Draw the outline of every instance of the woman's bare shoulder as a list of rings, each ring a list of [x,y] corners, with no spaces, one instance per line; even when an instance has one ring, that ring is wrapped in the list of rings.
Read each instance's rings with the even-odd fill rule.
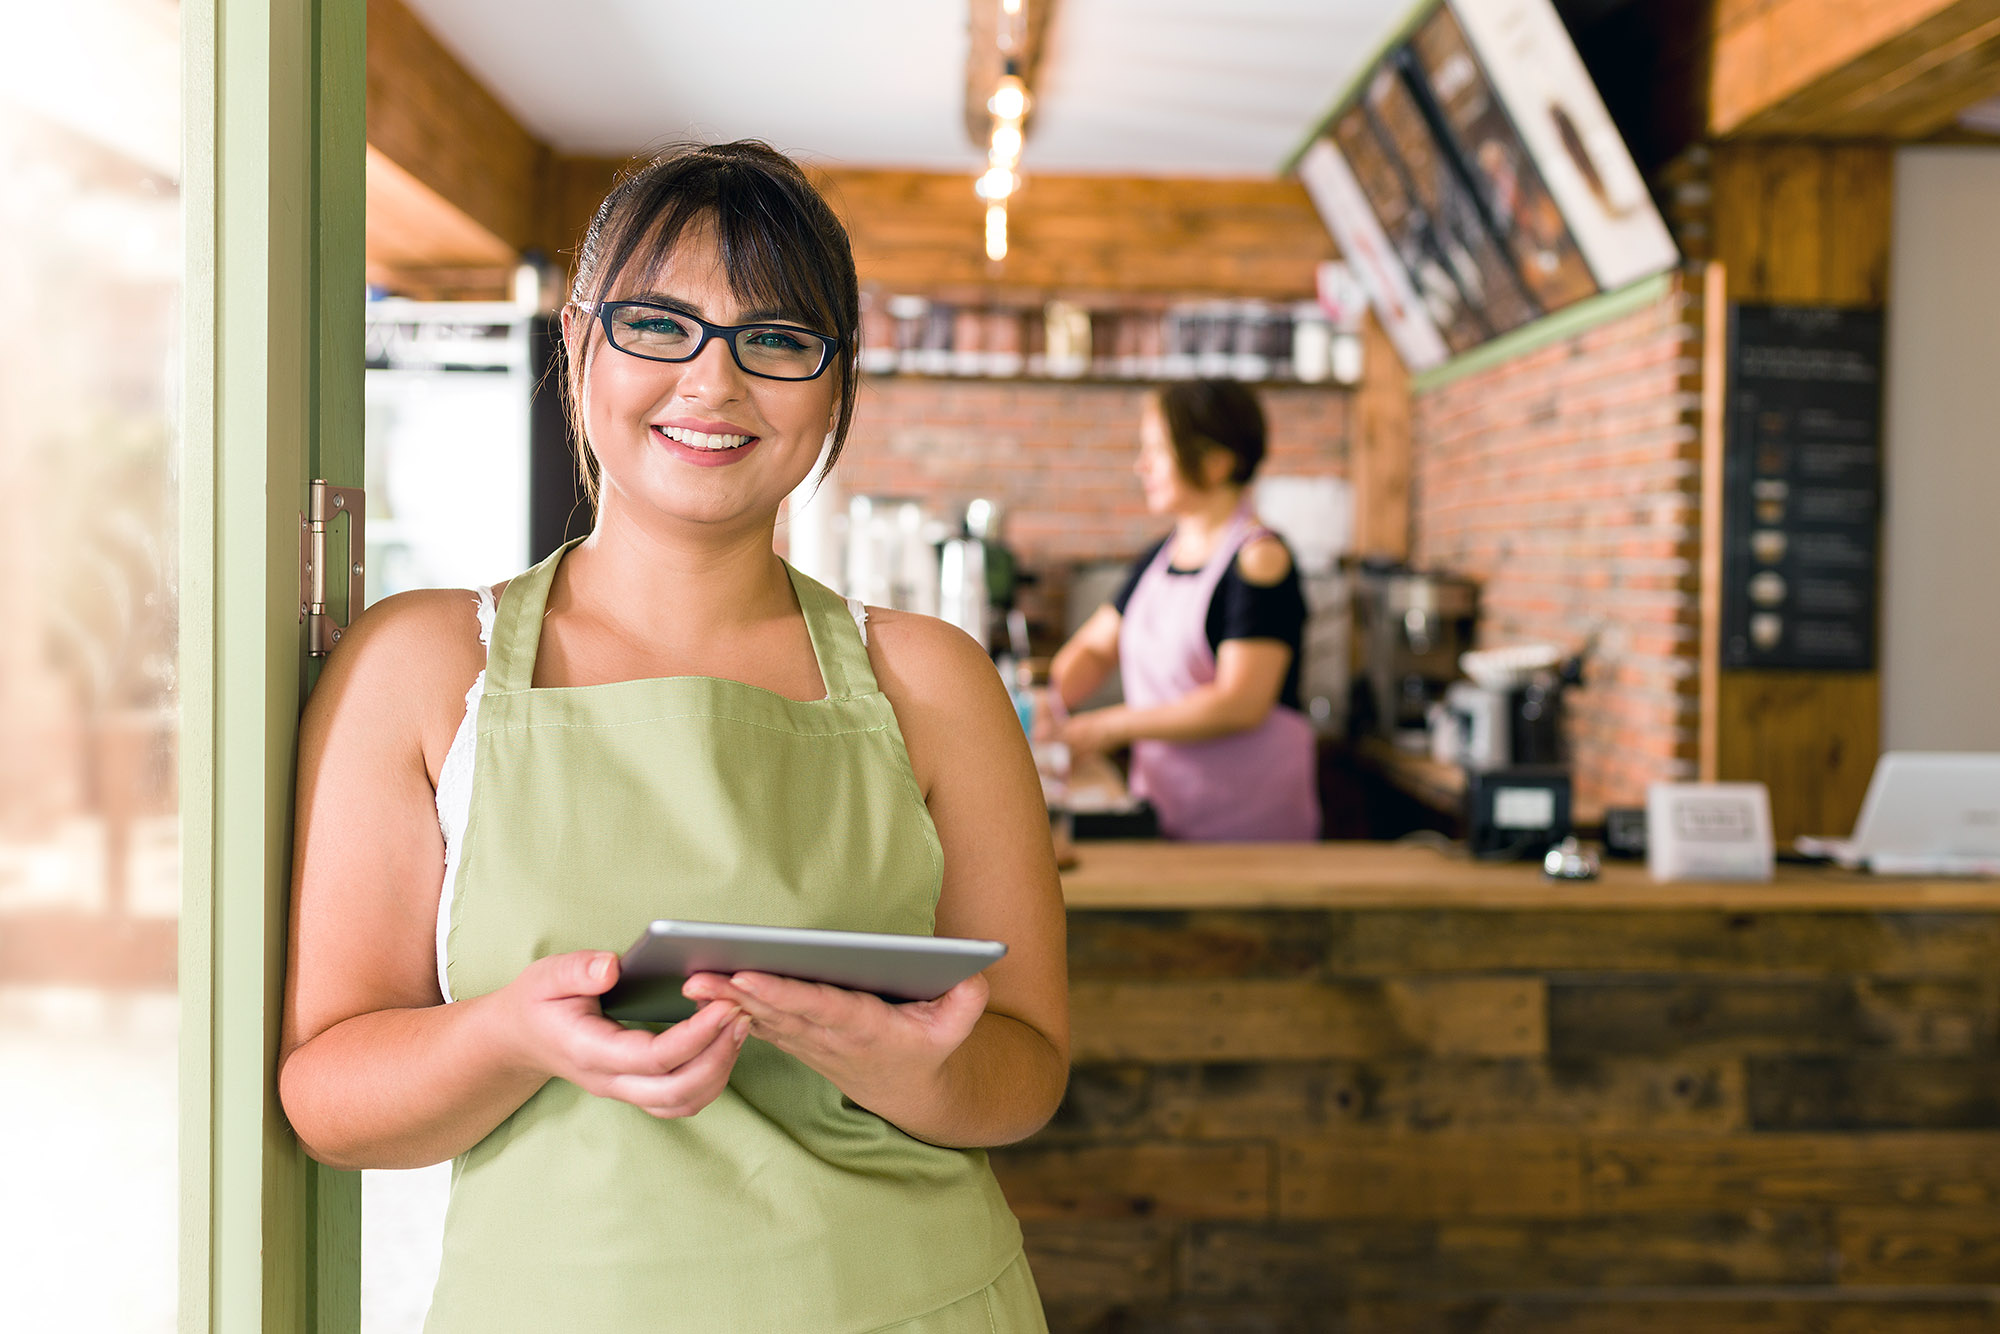
[[[947,622],[921,614],[869,607],[867,620],[869,657],[879,686],[894,709],[920,783],[928,793],[932,777],[955,764],[987,760],[993,747],[1019,738],[1019,728],[1000,677],[987,653],[967,634]]]
[[[367,608],[349,627],[328,659],[308,712],[364,713],[376,724],[418,739],[434,774],[465,707],[465,696],[486,662],[486,648],[480,643],[479,596],[470,589],[421,589],[395,594]]]
[[[867,608],[866,628],[869,657],[881,687],[895,704],[901,695],[912,700],[962,699],[965,688],[998,682],[998,675],[990,658],[968,634],[947,622],[931,616],[871,606]]]
[[[1290,553],[1283,541],[1275,535],[1263,534],[1244,543],[1237,556],[1237,568],[1244,581],[1263,587],[1274,587],[1290,572],[1292,565]]]

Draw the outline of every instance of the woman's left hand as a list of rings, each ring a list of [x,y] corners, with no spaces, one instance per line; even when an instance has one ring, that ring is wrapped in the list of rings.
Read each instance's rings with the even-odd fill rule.
[[[740,1007],[752,1020],[751,1032],[824,1076],[855,1103],[899,1124],[933,1095],[947,1060],[965,1042],[986,1009],[989,991],[985,977],[975,974],[933,1001],[891,1004],[866,993],[762,973],[744,972],[735,974],[701,973],[688,978],[683,994],[696,1001],[727,1001]]]
[[[1070,716],[1063,725],[1059,738],[1074,751],[1082,753],[1107,753],[1130,742],[1123,729],[1125,711],[1120,705],[1088,711]]]

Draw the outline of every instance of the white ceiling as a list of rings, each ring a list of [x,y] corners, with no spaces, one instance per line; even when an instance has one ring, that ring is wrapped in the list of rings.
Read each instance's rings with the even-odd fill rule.
[[[760,137],[802,157],[842,165],[970,171],[984,156],[964,135],[962,105],[968,34],[967,0],[589,0],[407,0],[434,33],[536,137],[569,154],[624,155],[670,139]],[[1048,36],[1023,170],[1178,175],[1269,175],[1327,109],[1346,80],[1407,9],[1409,0],[1060,0]]]

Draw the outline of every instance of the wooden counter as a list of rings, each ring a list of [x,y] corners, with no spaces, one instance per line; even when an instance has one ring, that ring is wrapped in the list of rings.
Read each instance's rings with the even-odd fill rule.
[[[1084,843],[1068,893],[1076,1067],[1062,1113],[1042,1135],[992,1157],[1025,1228],[1054,1330],[1622,1331],[1989,1331],[1999,1326],[2000,1197],[2000,882],[1883,880],[1790,868],[1771,886],[1652,885],[1638,868],[1615,867],[1599,882],[1552,884],[1531,867],[1472,864],[1424,847],[1337,843],[1283,848]]]
[[[1157,842],[1078,843],[1080,862],[1063,877],[1065,897],[1071,910],[1107,909],[1460,907],[1473,909],[1714,908],[1766,911],[1955,908],[2000,912],[2000,879],[1883,877],[1829,868],[1781,865],[1773,883],[1654,883],[1641,863],[1607,861],[1598,880],[1557,882],[1543,875],[1538,862],[1479,862],[1428,843],[1180,844]]]

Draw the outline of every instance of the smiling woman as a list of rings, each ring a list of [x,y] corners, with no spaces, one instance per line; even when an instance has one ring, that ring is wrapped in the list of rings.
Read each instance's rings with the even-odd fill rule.
[[[680,150],[636,172],[597,211],[563,318],[570,400],[599,504],[595,531],[497,590],[404,593],[370,610],[342,640],[314,697],[302,731],[293,949],[279,1088],[294,1128],[316,1158],[344,1166],[401,1167],[457,1158],[443,1263],[427,1329],[495,1334],[548,1328],[1027,1331],[1045,1328],[1015,1224],[980,1149],[1027,1136],[1053,1113],[1066,1077],[1068,1041],[1061,903],[1036,772],[999,680],[972,641],[936,620],[850,604],[788,568],[771,550],[778,505],[842,439],[853,416],[857,299],[846,235],[794,164],[761,144]],[[1006,959],[931,1002],[895,1006],[863,994],[758,973],[691,977],[696,1016],[663,1031],[618,1026],[599,1011],[621,948],[658,917],[999,939]]]

